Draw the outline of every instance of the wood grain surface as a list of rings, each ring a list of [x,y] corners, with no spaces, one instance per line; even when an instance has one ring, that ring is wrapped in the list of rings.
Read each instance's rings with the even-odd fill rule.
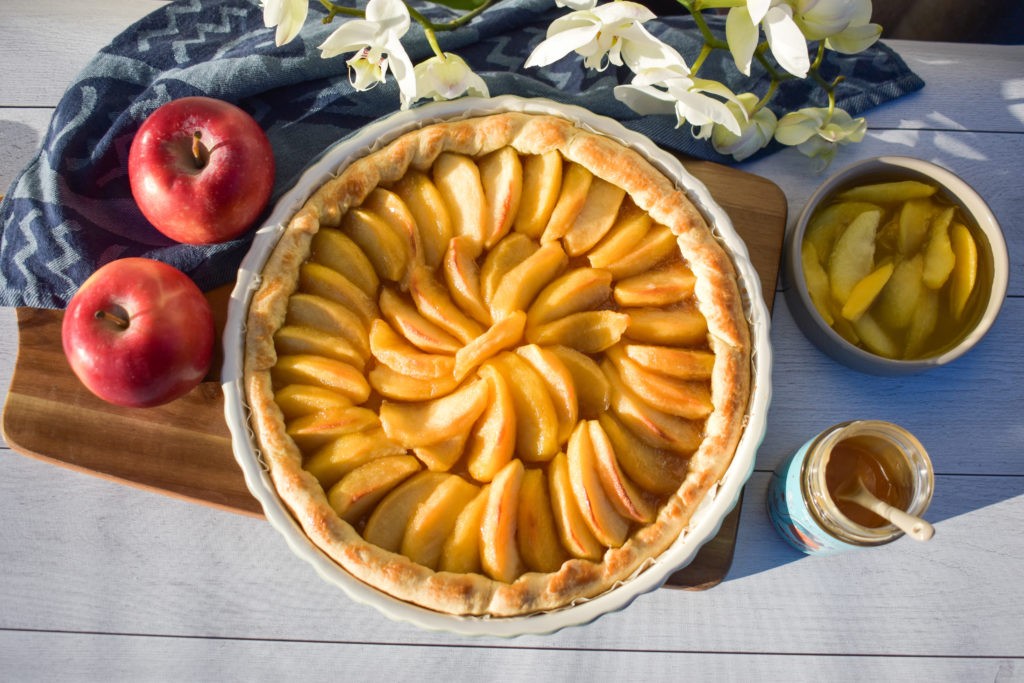
[[[215,370],[200,386],[182,398],[159,407],[144,409],[121,408],[98,400],[77,380],[66,362],[59,339],[63,311],[18,308],[19,350],[2,420],[4,436],[11,447],[24,454],[111,479],[239,513],[261,515],[260,505],[249,493],[231,450],[230,435],[224,419],[223,395]],[[747,245],[768,305],[772,305],[787,214],[786,199],[780,189],[766,179],[710,162],[686,161],[687,168],[704,183],[730,216]],[[691,564],[670,577],[667,586],[700,590],[719,584],[731,564],[741,505],[737,505],[724,521],[718,535],[706,544]],[[206,293],[214,311],[218,334],[222,333],[230,285]],[[219,356],[212,367],[219,369]]]

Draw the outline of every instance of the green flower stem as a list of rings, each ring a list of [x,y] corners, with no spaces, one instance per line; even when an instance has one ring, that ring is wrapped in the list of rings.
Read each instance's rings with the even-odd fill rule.
[[[714,48],[706,43],[705,43],[702,48],[700,53],[694,62],[691,68],[691,74],[696,76],[708,56],[710,55]]]
[[[450,21],[437,23],[431,21],[417,10],[406,3],[411,18],[421,25],[428,34],[428,40],[438,55],[442,54],[439,47],[436,47],[436,35],[432,41],[429,34],[441,31],[449,31],[457,29],[466,24],[494,4],[498,0],[486,0],[483,4]],[[321,4],[328,11],[328,15],[324,18],[323,23],[331,23],[335,16],[342,15],[354,17],[365,18],[365,11],[337,4],[329,0],[319,0]]]
[[[365,18],[365,11],[336,4],[328,0],[320,0],[321,4],[328,11],[328,15],[323,19],[323,23],[327,24],[332,22],[335,16],[340,15],[344,15],[354,17]]]

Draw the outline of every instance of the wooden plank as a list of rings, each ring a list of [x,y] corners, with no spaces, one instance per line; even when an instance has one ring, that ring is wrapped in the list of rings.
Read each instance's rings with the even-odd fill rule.
[[[246,514],[261,514],[260,506],[249,494],[231,451],[229,434],[223,419],[223,396],[214,376],[183,398],[151,409],[128,409],[103,403],[84,388],[67,366],[60,343],[61,311],[22,308],[18,310],[20,347],[3,415],[3,431],[8,444],[18,452],[139,486]],[[768,304],[773,301],[786,213],[785,197],[772,182],[731,168],[706,162],[687,162],[687,167],[718,197],[747,243]],[[667,583],[671,586],[705,590],[721,581],[731,562],[740,509],[738,505],[724,522],[719,534],[703,548],[690,566],[671,577]],[[209,293],[219,332],[222,332],[229,286]]]

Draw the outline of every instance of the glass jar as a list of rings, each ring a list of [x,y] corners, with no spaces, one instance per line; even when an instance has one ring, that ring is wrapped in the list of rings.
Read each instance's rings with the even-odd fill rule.
[[[815,555],[833,554],[854,548],[881,545],[894,541],[904,534],[900,529],[884,520],[876,527],[858,523],[842,512],[829,487],[837,489],[833,476],[828,475],[830,459],[842,451],[844,459],[850,453],[861,455],[883,470],[898,500],[888,501],[911,515],[921,517],[930,504],[934,485],[932,464],[922,444],[905,429],[889,422],[870,420],[859,420],[834,425],[809,441],[775,471],[770,482],[767,503],[769,516],[775,528],[785,540],[804,553]]]

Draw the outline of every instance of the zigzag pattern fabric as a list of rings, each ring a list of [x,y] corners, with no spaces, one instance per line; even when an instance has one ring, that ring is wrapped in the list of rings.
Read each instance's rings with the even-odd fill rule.
[[[354,130],[399,108],[399,95],[394,79],[368,92],[354,93],[347,76],[344,58],[322,59],[317,48],[344,18],[324,26],[320,4],[311,2],[311,15],[298,39],[281,48],[274,47],[274,30],[265,28],[258,0],[182,0],[163,7],[127,29],[89,63],[61,99],[37,155],[19,175],[0,204],[0,305],[63,308],[81,283],[100,266],[119,257],[142,256],[165,261],[189,274],[204,291],[232,282],[252,235],[223,244],[200,247],[173,243],[148,224],[132,201],[127,174],[127,156],[133,135],[144,119],[165,101],[201,94],[233,102],[249,112],[268,133],[278,163],[273,202],[319,153]],[[459,53],[486,81],[492,95],[514,94],[571,103],[619,120],[669,150],[713,161],[730,162],[667,116],[640,116],[614,99],[613,87],[630,79],[629,71],[612,68],[600,73],[586,70],[575,54],[543,69],[524,70],[523,64],[553,19],[568,10],[556,8],[551,0],[503,0],[458,31],[439,35],[443,49]],[[825,76],[846,75],[838,94],[838,104],[855,114],[925,85],[891,49],[881,44],[853,58],[832,54]],[[667,17],[646,24],[654,33],[692,60],[699,49],[698,35],[689,17]],[[823,94],[795,82],[785,84],[780,104],[789,108],[824,105]],[[414,25],[404,41],[414,64],[432,54],[422,32]],[[740,76],[721,54],[706,74],[740,88]],[[444,20],[448,10],[423,4],[419,9],[435,20]]]

